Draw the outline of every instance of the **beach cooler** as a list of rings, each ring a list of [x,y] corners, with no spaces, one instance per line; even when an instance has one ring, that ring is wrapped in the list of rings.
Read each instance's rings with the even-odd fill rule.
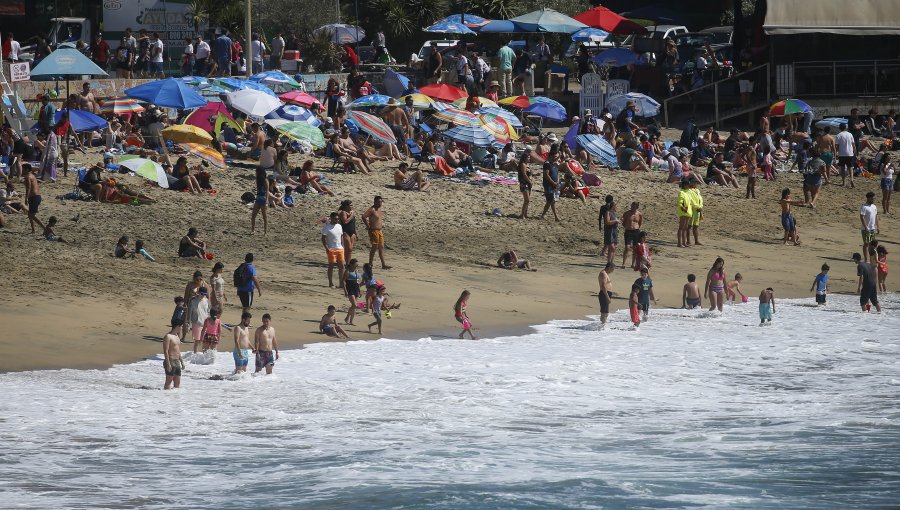
[[[289,59],[283,59],[281,63],[281,70],[285,72],[300,72],[302,60],[296,59],[287,60]]]
[[[300,58],[300,52],[297,50],[287,50],[283,52],[283,55],[282,60],[299,60]]]

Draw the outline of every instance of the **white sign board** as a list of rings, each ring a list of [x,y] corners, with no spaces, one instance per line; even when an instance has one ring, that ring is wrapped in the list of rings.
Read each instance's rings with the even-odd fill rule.
[[[26,81],[30,80],[30,65],[27,61],[22,63],[10,63],[10,82]]]

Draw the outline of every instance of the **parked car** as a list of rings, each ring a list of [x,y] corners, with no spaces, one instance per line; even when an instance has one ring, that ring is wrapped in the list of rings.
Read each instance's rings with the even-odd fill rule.
[[[700,31],[702,33],[708,33],[713,35],[715,39],[713,44],[733,44],[733,37],[734,33],[733,26],[718,26],[716,27],[712,27],[706,28]]]
[[[455,59],[455,48],[458,44],[458,40],[439,40],[433,41],[429,40],[424,42],[418,53],[410,59],[409,66],[414,69],[422,69],[425,63],[430,58],[432,50],[431,45],[432,42],[437,43],[437,47],[444,57],[450,57]],[[474,47],[474,43],[468,43],[467,48],[470,52]]]

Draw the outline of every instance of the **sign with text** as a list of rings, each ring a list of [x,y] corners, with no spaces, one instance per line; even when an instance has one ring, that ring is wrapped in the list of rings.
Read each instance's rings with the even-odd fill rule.
[[[10,82],[15,82],[26,81],[30,80],[30,65],[27,61],[22,63],[10,63]]]

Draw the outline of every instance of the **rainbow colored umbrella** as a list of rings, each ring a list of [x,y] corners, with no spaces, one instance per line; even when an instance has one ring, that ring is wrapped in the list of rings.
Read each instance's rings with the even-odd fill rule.
[[[502,118],[513,127],[519,129],[523,127],[520,119],[516,115],[509,111],[499,107],[482,107],[477,113],[494,115]]]
[[[359,129],[367,133],[377,139],[385,143],[397,143],[396,137],[386,123],[380,118],[370,114],[354,110],[348,112],[348,119],[352,121]]]
[[[181,143],[179,145],[192,155],[196,156],[205,161],[218,168],[225,169],[227,168],[223,155],[218,151],[210,147],[204,145],[193,143]]]
[[[135,99],[124,97],[109,99],[100,101],[100,111],[104,114],[117,114],[115,115],[134,113],[139,113],[145,110]]]
[[[532,96],[532,97],[520,95],[521,96],[510,96],[497,102],[501,105],[511,106],[520,109],[524,109],[536,103],[544,103],[552,105],[565,112],[565,107],[557,101],[543,96]]]
[[[480,96],[476,98],[482,107],[498,107],[498,104],[494,101],[488,98]],[[465,108],[468,98],[461,98],[452,102],[453,106],[463,109]]]
[[[808,104],[801,100],[797,99],[785,99],[777,102],[770,107],[769,115],[776,117],[800,113],[812,112],[812,109]]]
[[[512,140],[518,140],[519,136],[516,130],[503,118],[492,114],[479,114],[479,120],[483,127],[498,139],[501,143],[507,143]]]
[[[477,115],[468,111],[456,108],[448,108],[448,109],[437,111],[433,114],[433,117],[439,120],[456,125],[475,126],[479,126],[481,124]]]

